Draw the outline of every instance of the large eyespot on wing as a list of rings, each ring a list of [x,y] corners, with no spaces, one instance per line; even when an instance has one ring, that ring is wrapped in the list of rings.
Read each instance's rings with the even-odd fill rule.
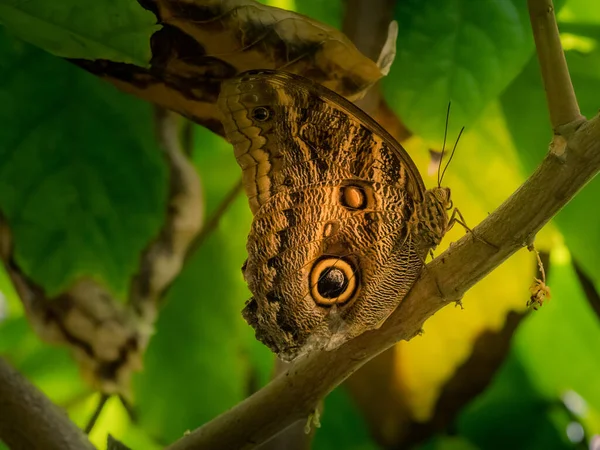
[[[359,287],[359,272],[352,261],[341,257],[323,257],[314,264],[310,272],[309,281],[309,287],[311,296],[318,305],[327,306],[331,306],[335,304],[342,305],[352,300],[357,295]]]

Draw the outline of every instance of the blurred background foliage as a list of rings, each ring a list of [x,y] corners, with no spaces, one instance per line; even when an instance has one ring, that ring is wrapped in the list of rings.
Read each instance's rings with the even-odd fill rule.
[[[537,237],[536,246],[546,254],[552,300],[537,311],[525,309],[536,268],[535,257],[523,249],[468,293],[461,308],[447,307],[426,323],[424,336],[394,347],[364,367],[325,400],[322,424],[312,444],[315,449],[421,448],[425,449],[586,448],[593,435],[600,434],[600,322],[597,291],[600,287],[600,180],[595,180]],[[156,29],[151,17],[134,2],[121,2],[121,15],[108,15],[119,1],[86,2],[103,8],[82,8],[80,1],[61,2],[64,15],[46,9],[42,0],[0,2],[0,89],[0,209],[14,230],[17,256],[24,269],[49,292],[58,292],[82,275],[92,276],[123,298],[142,249],[158,231],[165,213],[167,173],[154,136],[151,105],[126,95],[57,56],[117,59],[138,63],[148,52],[146,35]],[[452,101],[449,135],[468,127],[444,181],[471,227],[499,205],[530,174],[547,152],[551,132],[525,4],[523,0],[399,0],[393,12],[400,28],[397,59],[381,87],[388,104],[414,135],[404,143],[430,187],[434,184],[429,149],[441,147],[447,101]],[[135,424],[117,398],[109,399],[90,437],[102,449],[108,432],[134,449],[158,449],[220,414],[268,382],[273,372],[273,355],[255,339],[239,313],[249,294],[240,273],[251,214],[241,194],[225,213],[214,232],[195,253],[169,291],[144,361],[145,369],[134,378]],[[67,350],[43,344],[29,328],[23,310],[6,274],[0,269],[0,352],[83,427],[100,399],[82,382]],[[582,114],[592,117],[600,105],[600,3],[583,0],[557,2],[559,24]],[[196,125],[191,156],[200,175],[209,217],[241,177],[229,143]],[[265,1],[340,28],[346,11],[342,0]],[[87,37],[67,46],[57,37],[64,34]],[[456,228],[446,238],[440,252],[465,232]],[[110,35],[117,22],[124,32]],[[54,54],[22,42],[19,37]]]

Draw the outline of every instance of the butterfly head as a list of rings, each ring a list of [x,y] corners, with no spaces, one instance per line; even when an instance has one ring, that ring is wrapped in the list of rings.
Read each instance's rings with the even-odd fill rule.
[[[446,187],[436,187],[430,191],[432,195],[432,201],[436,202],[441,208],[439,209],[446,211],[450,211],[453,207],[453,203],[451,199],[451,193],[450,188]]]
[[[425,192],[423,203],[418,206],[417,213],[415,217],[424,248],[435,248],[441,241],[449,226],[449,220],[448,211],[453,208],[450,189],[446,187],[435,187]]]

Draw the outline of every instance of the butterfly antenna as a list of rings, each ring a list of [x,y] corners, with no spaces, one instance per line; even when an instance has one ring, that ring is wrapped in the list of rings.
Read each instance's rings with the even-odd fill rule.
[[[449,117],[451,105],[451,101],[448,102],[448,103],[446,119],[445,124],[445,129],[442,149],[438,166],[438,172],[437,176],[438,180],[438,187],[441,187],[441,183],[443,175],[443,172],[440,177],[440,174],[443,158],[445,151],[445,146],[447,138],[448,127],[449,123]]]
[[[465,128],[464,126],[463,126],[460,131],[457,138],[452,151],[449,159],[443,171],[439,180],[439,184],[441,187],[441,181],[442,181],[446,171],[455,153],[458,143]],[[441,161],[440,164],[441,166]]]

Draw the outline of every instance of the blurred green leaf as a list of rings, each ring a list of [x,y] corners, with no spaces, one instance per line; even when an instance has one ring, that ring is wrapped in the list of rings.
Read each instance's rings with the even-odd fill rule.
[[[118,296],[125,297],[131,277],[137,269],[140,252],[157,233],[163,220],[167,187],[166,168],[153,135],[151,107],[118,91],[68,63],[10,37],[0,30],[0,137],[0,210],[6,217],[14,233],[16,259],[26,273],[45,287],[50,296],[55,295],[79,277],[90,276],[105,282]]]
[[[316,433],[312,448],[315,450],[333,450],[337,449],[352,450],[377,450],[379,447],[373,440],[370,435],[365,422],[360,413],[343,386],[339,386],[325,398],[321,421],[321,426]]]
[[[501,97],[507,124],[527,173],[531,173],[542,160],[548,151],[548,146],[552,137],[552,129],[549,119],[543,87],[536,58],[532,58],[522,72],[507,89]],[[600,254],[597,250],[600,246],[600,209],[594,207],[600,194],[600,179],[594,179],[553,219],[563,234],[570,250],[599,288],[600,284]],[[575,51],[567,52],[567,61],[571,69],[572,80],[582,112],[589,117],[595,115],[600,104],[600,97],[598,87],[600,83],[600,44],[592,52],[582,53]],[[600,25],[597,30],[600,37]]]
[[[14,319],[10,319],[0,324],[0,355],[7,358],[10,363],[55,402],[59,404],[69,401],[72,397],[88,390],[81,379],[76,363],[66,348],[48,345],[40,341],[30,328],[24,316]]]
[[[318,0],[297,0],[295,3],[295,11],[322,22],[338,29],[342,29],[342,24],[344,12],[345,2],[340,0],[330,0],[326,1]]]
[[[150,36],[160,28],[156,23],[156,17],[151,12],[146,10],[135,0],[62,0],[58,2],[50,2],[43,0],[0,0],[0,24],[22,39],[58,56],[71,58],[102,59],[135,64],[144,67],[149,66],[150,56]]]
[[[121,402],[117,397],[111,397],[106,403],[90,435],[90,440],[98,449],[119,450],[120,446],[107,446],[107,440],[109,434],[119,441],[124,445],[132,450],[158,450],[164,447],[151,439],[145,432],[132,422]],[[88,420],[91,415],[91,410],[87,418]]]
[[[452,436],[440,435],[442,436],[437,436],[424,445],[418,447],[419,450],[476,450],[480,448],[474,445],[469,441],[463,437],[457,436]]]
[[[600,361],[596,347],[590,343],[600,343],[600,321],[590,306],[580,287],[574,270],[563,252],[558,252],[552,260],[548,284],[552,290],[552,300],[531,315],[519,331],[513,344],[514,352],[518,355],[522,365],[539,391],[549,398],[558,399],[567,391],[575,391],[591,405],[600,405],[600,383],[590,382],[590,374],[600,373]],[[564,370],[577,367],[577,370]]]
[[[107,450],[131,450],[130,448],[126,446],[121,442],[113,437],[113,436],[109,434],[108,436],[107,445]]]
[[[588,0],[568,0],[567,5],[558,13],[558,19],[562,22],[593,23],[600,24],[600,3],[596,2],[591,2]]]
[[[5,317],[16,317],[23,314],[23,308],[16,292],[15,291],[11,281],[2,264],[0,264],[0,325]],[[3,311],[3,301],[5,309]]]
[[[525,448],[562,449],[573,448],[566,435],[566,426],[573,420],[563,403],[562,397],[566,392],[573,391],[580,395],[591,408],[592,414],[595,405],[600,405],[600,385],[590,381],[592,374],[600,373],[600,361],[595,347],[589,343],[600,342],[600,322],[591,309],[580,288],[572,267],[562,251],[553,259],[548,283],[552,290],[552,300],[537,311],[532,312],[516,333],[510,355],[488,390],[464,411],[459,421],[459,430],[473,442],[486,449]]]
[[[271,352],[254,339],[252,330],[241,318],[241,309],[249,296],[240,268],[246,257],[245,243],[251,217],[246,198],[240,195],[221,220],[218,227],[190,260],[170,291],[161,313],[145,359],[145,370],[136,380],[136,407],[139,411],[141,423],[150,435],[168,443],[176,439],[189,429],[194,429],[244,399],[257,384],[265,381],[273,359]],[[195,160],[202,169],[201,174],[209,211],[213,210],[241,175],[227,142],[205,130],[198,129],[198,150],[195,154]]]
[[[509,357],[488,389],[471,404],[463,410],[458,422],[458,433],[480,448],[488,450],[504,450],[508,448],[558,450],[572,448],[561,434],[564,430],[558,430],[550,418],[551,402],[537,391],[518,359],[513,353]]]
[[[344,2],[340,0],[331,0],[327,1],[317,0],[258,0],[259,2],[269,6],[294,11],[312,18],[341,30],[344,10]]]
[[[445,115],[448,102],[453,102],[450,124],[450,136],[454,136],[462,125],[470,127],[488,103],[495,99],[520,71],[533,52],[533,44],[527,12],[526,2],[519,0],[486,0],[477,2],[466,0],[435,0],[429,1],[409,0],[396,3],[395,17],[399,24],[399,30],[397,56],[390,73],[382,82],[387,101],[411,131],[427,139],[435,139],[441,143],[445,127]]]

